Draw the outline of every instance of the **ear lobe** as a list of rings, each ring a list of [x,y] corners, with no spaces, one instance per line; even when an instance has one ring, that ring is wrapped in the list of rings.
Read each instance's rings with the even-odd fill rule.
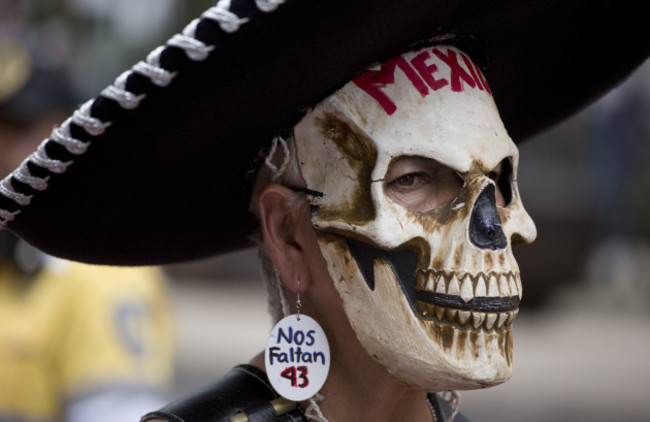
[[[271,183],[263,187],[259,194],[258,204],[263,241],[269,256],[273,262],[284,284],[294,293],[298,291],[298,282],[300,278],[300,291],[304,290],[310,281],[309,272],[304,255],[305,249],[303,244],[305,237],[301,233],[305,228],[305,218],[306,208],[293,206],[291,202],[295,192],[281,185]],[[307,226],[311,231],[311,225]]]

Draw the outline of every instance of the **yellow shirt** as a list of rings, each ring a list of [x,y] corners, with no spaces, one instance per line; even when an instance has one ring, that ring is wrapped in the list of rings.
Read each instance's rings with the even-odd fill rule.
[[[121,268],[90,266],[57,260],[57,265],[48,267],[32,280],[20,279],[12,270],[0,266],[0,420],[37,421],[57,420],[61,418],[64,403],[94,391],[121,385],[159,387],[167,388],[171,380],[172,362],[172,341],[170,315],[163,278],[159,270],[152,268]]]

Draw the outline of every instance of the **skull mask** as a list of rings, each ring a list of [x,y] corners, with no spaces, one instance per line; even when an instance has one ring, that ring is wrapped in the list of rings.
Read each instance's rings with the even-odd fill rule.
[[[536,236],[536,228],[521,204],[516,183],[518,151],[502,124],[488,86],[479,70],[466,55],[452,47],[437,46],[406,53],[368,70],[323,101],[297,125],[294,132],[302,174],[309,188],[324,193],[313,200],[312,223],[318,235],[318,242],[348,318],[365,350],[397,379],[413,387],[431,391],[474,388],[498,384],[508,379],[512,370],[512,324],[521,296],[520,274],[511,249],[511,242],[530,243]]]

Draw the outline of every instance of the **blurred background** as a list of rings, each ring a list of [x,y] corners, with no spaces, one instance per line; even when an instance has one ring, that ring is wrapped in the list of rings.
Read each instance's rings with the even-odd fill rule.
[[[524,204],[538,226],[538,238],[534,244],[514,250],[521,267],[524,295],[520,314],[515,322],[515,374],[508,383],[488,390],[462,393],[461,411],[474,421],[647,421],[650,410],[650,267],[650,66],[647,62],[624,84],[570,120],[520,145],[519,187]],[[66,110],[92,97],[125,70],[211,5],[208,0],[0,0],[0,103],[6,112],[28,117],[47,98],[59,99],[58,108]],[[265,291],[258,275],[254,250],[247,250],[199,262],[164,267],[175,330],[174,383],[167,397],[177,398],[213,380],[263,348],[271,325],[266,312]],[[22,105],[10,105],[17,87],[42,83],[44,90],[66,86],[65,93],[43,95],[41,91]]]

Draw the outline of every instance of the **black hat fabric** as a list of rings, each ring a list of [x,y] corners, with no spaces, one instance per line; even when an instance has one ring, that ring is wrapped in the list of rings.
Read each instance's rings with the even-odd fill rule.
[[[274,136],[288,132],[304,112],[370,65],[420,44],[442,42],[458,46],[481,66],[510,135],[518,142],[569,116],[622,80],[649,55],[650,43],[640,1],[549,0],[456,1],[442,0],[222,0],[110,85],[99,96],[80,107],[23,165],[0,183],[0,223],[44,251],[57,256],[92,263],[125,265],[158,264],[196,259],[244,247],[255,224],[247,209],[244,187],[251,160]]]

